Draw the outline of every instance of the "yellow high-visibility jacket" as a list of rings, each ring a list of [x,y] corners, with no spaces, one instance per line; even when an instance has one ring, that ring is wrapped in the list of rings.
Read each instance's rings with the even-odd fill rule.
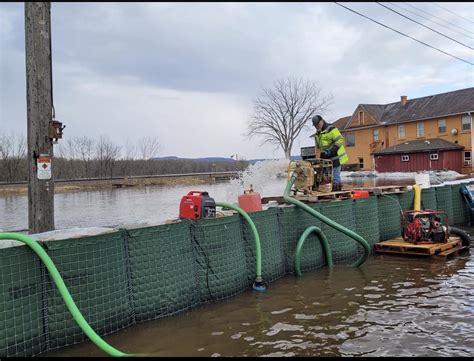
[[[324,152],[329,153],[329,157],[333,162],[333,166],[336,167],[345,163],[348,162],[348,157],[344,147],[344,139],[338,128],[332,125],[328,125],[325,129],[315,133],[315,139],[316,147],[320,149],[322,154]]]

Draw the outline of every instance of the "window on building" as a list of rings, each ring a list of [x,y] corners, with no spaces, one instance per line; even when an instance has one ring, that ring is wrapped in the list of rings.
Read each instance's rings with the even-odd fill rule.
[[[438,153],[431,153],[430,156],[430,160],[438,160],[439,158]]]
[[[354,146],[355,146],[355,134],[353,133],[348,133],[345,138],[346,144],[347,147]]]
[[[358,114],[358,118],[359,124],[363,124],[364,122],[364,113],[363,111],[359,111]]]
[[[471,165],[471,151],[465,151],[464,154],[464,165]]]
[[[462,130],[470,130],[471,128],[471,116],[469,115],[465,115],[463,116],[462,117]]]
[[[401,161],[405,162],[409,161],[409,155],[402,155],[401,157]]]
[[[444,119],[439,119],[438,122],[438,130],[440,134],[442,134],[446,133],[446,120]]]
[[[404,125],[400,125],[399,127],[398,125],[398,138],[401,139],[405,139],[405,127]]]
[[[378,129],[374,129],[373,132],[373,141],[375,142],[379,141],[379,131]]]
[[[364,167],[364,159],[361,157],[359,157],[358,160],[359,165],[359,169],[363,169]]]
[[[417,122],[417,137],[424,137],[424,122],[420,121],[422,122]]]

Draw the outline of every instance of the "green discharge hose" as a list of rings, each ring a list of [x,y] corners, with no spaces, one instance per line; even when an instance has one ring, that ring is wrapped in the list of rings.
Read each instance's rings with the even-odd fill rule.
[[[297,245],[295,253],[294,260],[295,271],[298,277],[302,275],[301,270],[300,262],[301,256],[301,251],[305,241],[310,234],[315,232],[321,241],[326,258],[328,267],[333,267],[333,261],[332,256],[327,239],[321,229],[315,226],[309,226],[303,233],[300,238]]]
[[[225,208],[231,209],[239,213],[248,223],[253,233],[255,239],[256,257],[256,278],[261,280],[262,276],[262,272],[261,251],[261,245],[259,236],[258,232],[254,223],[247,213],[242,209],[238,207],[231,204],[220,202],[216,202],[216,205]]]
[[[80,312],[68,290],[55,265],[49,256],[38,242],[27,236],[22,234],[10,233],[0,233],[0,239],[7,239],[19,241],[27,245],[36,253],[47,268],[50,274],[66,304],[70,312],[80,327],[93,343],[94,343],[102,350],[111,356],[140,356],[136,354],[126,354],[116,349],[103,340],[89,325]]]
[[[357,267],[364,263],[368,257],[370,253],[370,248],[368,243],[363,237],[325,216],[303,203],[289,196],[289,193],[295,181],[296,177],[294,171],[291,177],[284,192],[283,198],[286,202],[297,206],[317,218],[331,227],[339,231],[352,238],[359,243],[363,247],[364,253],[356,262],[352,264],[353,267]]]

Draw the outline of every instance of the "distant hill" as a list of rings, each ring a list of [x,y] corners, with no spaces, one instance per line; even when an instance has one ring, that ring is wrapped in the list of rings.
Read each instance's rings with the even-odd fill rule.
[[[156,160],[187,160],[206,161],[210,162],[221,161],[234,161],[236,160],[232,158],[220,157],[212,157],[192,158],[182,158],[175,156],[167,156],[163,157],[156,157],[151,159]]]
[[[235,162],[236,160],[232,158],[220,157],[212,157],[190,158],[182,158],[175,156],[166,156],[164,157],[156,157],[151,159],[156,160],[185,160],[206,161],[210,162],[223,161],[233,161]],[[261,161],[270,160],[272,159],[268,159],[262,158],[264,159],[256,159],[246,160],[251,164],[256,164],[254,163]],[[301,160],[301,156],[291,156],[290,159],[293,160]]]

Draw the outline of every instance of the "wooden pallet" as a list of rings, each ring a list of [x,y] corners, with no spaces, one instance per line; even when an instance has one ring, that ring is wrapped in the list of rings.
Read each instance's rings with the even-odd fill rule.
[[[293,197],[296,199],[303,202],[311,202],[326,201],[339,200],[350,199],[352,195],[351,191],[350,190],[346,191],[326,192],[311,192],[307,194],[297,194]]]
[[[306,194],[300,193],[295,194],[297,195],[292,195],[292,198],[304,202],[309,202],[309,203],[330,201],[348,199],[350,199],[352,194],[351,191],[338,191],[336,192],[330,192],[326,193],[320,192],[310,192]],[[265,197],[261,198],[262,204],[266,204],[270,202],[277,202],[278,204],[282,204],[286,203],[282,196],[275,196],[273,197]]]
[[[422,244],[415,244],[404,241],[402,237],[379,242],[374,245],[375,252],[382,253],[392,253],[402,255],[434,256],[447,256],[464,248],[459,237],[450,237],[446,243]]]
[[[270,202],[277,202],[278,204],[282,204],[286,203],[283,197],[281,196],[276,196],[272,197],[262,197],[261,200],[262,204],[266,204]]]
[[[405,192],[409,190],[409,186],[379,186],[377,187],[367,187],[353,188],[353,190],[363,190],[368,191],[369,195],[376,195],[387,194],[400,193]]]

